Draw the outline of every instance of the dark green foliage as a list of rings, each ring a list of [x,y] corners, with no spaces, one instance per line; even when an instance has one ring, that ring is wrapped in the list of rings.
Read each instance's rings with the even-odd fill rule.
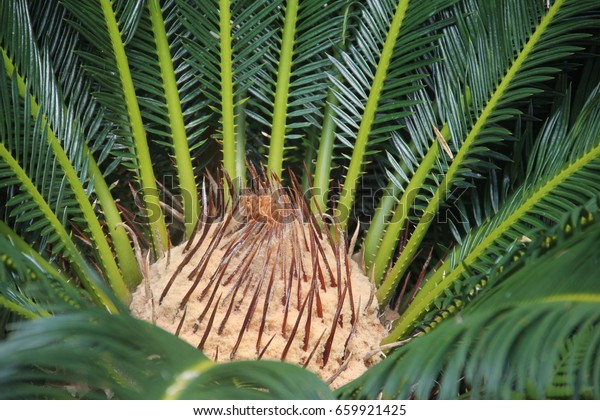
[[[597,0],[370,0],[365,2],[302,0],[293,14],[294,1],[204,0],[13,0],[0,2],[0,316],[0,398],[377,398],[600,398],[599,256],[600,226],[596,203],[600,194],[600,7]],[[201,189],[223,175],[219,168],[226,159],[244,183],[247,162],[283,167],[282,182],[289,186],[291,169],[304,185],[325,186],[321,211],[359,228],[358,256],[378,288],[379,301],[401,311],[385,342],[411,341],[388,351],[386,360],[332,395],[323,382],[301,368],[277,362],[257,361],[212,364],[202,353],[163,331],[129,316],[126,302],[141,278],[139,266],[189,236],[201,210],[215,204],[215,196],[203,196]],[[350,220],[334,211],[339,203],[348,203]],[[292,37],[283,36],[286,21],[292,26]],[[221,20],[223,6],[232,18]],[[314,221],[323,216],[314,207]]]
[[[15,325],[18,331],[11,336],[11,340],[0,347],[0,398],[62,398],[123,399],[313,399],[331,398],[330,390],[316,376],[298,367],[278,362],[257,361],[214,364],[193,347],[159,328],[125,315],[110,315],[103,310],[79,310],[79,311],[29,322],[21,326]]]
[[[600,249],[596,246],[600,238],[600,214],[595,200],[587,205],[595,210],[579,209],[550,232],[542,235],[523,252],[521,248],[514,249],[494,265],[489,276],[474,277],[475,282],[485,281],[489,291],[481,294],[459,314],[453,310],[444,314],[445,320],[431,332],[415,339],[390,355],[361,378],[338,391],[338,397],[376,398],[383,391],[383,398],[505,398],[600,398],[600,370],[600,313],[599,309],[600,285]]]

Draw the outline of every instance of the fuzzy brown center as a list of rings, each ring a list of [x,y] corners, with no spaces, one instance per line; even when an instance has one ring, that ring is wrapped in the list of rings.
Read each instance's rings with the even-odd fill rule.
[[[307,206],[299,194],[291,195],[281,189],[267,193],[263,190],[238,196],[233,206],[225,207],[216,223],[203,219],[188,242],[171,250],[168,258],[163,258],[151,267],[150,276],[134,295],[131,312],[142,318],[152,320],[165,329],[179,335],[216,360],[255,359],[272,359],[293,362],[312,370],[336,386],[355,377],[376,361],[379,356],[373,357],[386,332],[379,322],[373,287],[355,262],[350,259],[346,241],[340,231],[336,236],[308,215]]]

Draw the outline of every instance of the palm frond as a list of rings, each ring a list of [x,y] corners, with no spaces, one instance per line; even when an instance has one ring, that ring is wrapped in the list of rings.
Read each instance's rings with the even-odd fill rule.
[[[338,397],[374,398],[380,394],[385,398],[457,398],[461,397],[494,399],[515,398],[598,398],[600,381],[600,315],[597,309],[600,297],[597,242],[600,238],[599,212],[596,204],[594,213],[577,210],[568,221],[534,242],[523,256],[516,249],[499,262],[488,280],[494,287],[474,300],[470,306],[458,314],[446,314],[447,319],[427,335],[408,343],[356,381],[339,392]]]
[[[407,115],[407,108],[415,101],[409,95],[422,87],[423,74],[417,71],[432,63],[428,54],[435,48],[436,30],[447,24],[443,20],[431,21],[424,25],[429,19],[452,3],[433,1],[425,5],[407,0],[398,2],[368,2],[362,10],[361,22],[358,27],[354,42],[349,45],[348,50],[340,53],[340,59],[331,58],[342,76],[342,81],[332,76],[331,80],[336,88],[335,93],[340,103],[336,110],[336,123],[340,130],[339,140],[352,151],[338,206],[339,217],[345,226],[352,206],[359,177],[368,155],[378,152],[373,147],[389,138],[390,133],[400,127],[398,120]]]
[[[34,113],[30,95],[21,98],[23,88],[19,84],[17,78],[10,79],[4,67],[0,68],[0,96],[5,101],[0,129],[0,188],[9,189],[9,199],[4,205],[5,219],[11,221],[41,251],[57,257],[65,257],[72,263],[77,274],[98,300],[112,310],[117,310],[101,286],[97,274],[84,259],[71,237],[66,227],[69,219],[82,217],[81,194],[72,189],[73,176],[69,177],[64,170],[73,170],[57,140],[50,131],[43,115]],[[124,289],[116,287],[120,292]],[[115,282],[120,279],[117,275]]]
[[[46,55],[39,50],[33,35],[28,10],[24,2],[13,2],[11,6],[4,9],[2,18],[5,23],[2,37],[4,65],[7,75],[14,80],[20,96],[32,95],[25,102],[30,115],[24,114],[13,122],[13,129],[20,123],[27,124],[27,118],[37,119],[36,125],[41,130],[47,130],[43,139],[34,133],[38,141],[47,139],[50,149],[38,143],[34,146],[46,150],[46,163],[54,159],[53,167],[60,168],[59,172],[43,174],[50,180],[57,176],[62,178],[60,190],[70,190],[66,203],[77,208],[76,213],[70,216],[71,220],[85,220],[85,223],[78,223],[81,228],[90,232],[103,270],[113,283],[113,287],[122,298],[127,299],[128,292],[103,230],[96,216],[88,197],[94,185],[91,181],[93,171],[87,169],[94,166],[82,132],[78,128],[78,119],[66,105],[54,76],[52,65]],[[26,152],[29,139],[25,136],[21,137],[17,128],[15,137],[11,139],[5,138],[4,142],[16,151],[18,159],[22,162],[28,162],[24,168],[31,173],[36,170],[35,156]],[[21,200],[17,197],[12,196],[13,206]],[[38,185],[43,190],[49,187],[42,182]],[[21,66],[24,76],[20,75],[18,65],[25,62]],[[25,153],[19,157],[18,152],[21,147]],[[13,104],[16,110],[20,106],[18,101]]]
[[[393,133],[391,142],[386,151],[389,164],[386,171],[389,181],[368,229],[364,244],[365,267],[378,286],[383,279],[385,271],[401,237],[408,224],[412,210],[422,215],[423,205],[439,185],[448,167],[440,141],[449,138],[449,129],[446,123],[432,142],[431,132],[433,128],[441,125],[436,116],[433,108],[434,104],[422,90],[413,95],[419,103],[411,107],[411,117],[404,120],[406,134]]]
[[[250,90],[252,100],[248,104],[246,111],[248,115],[259,123],[266,134],[268,138],[269,166],[280,177],[285,157],[284,149],[300,148],[303,130],[311,126],[320,126],[321,114],[329,85],[327,72],[315,71],[315,69],[329,69],[327,53],[332,53],[335,45],[339,42],[340,32],[330,30],[339,27],[344,17],[344,8],[348,3],[343,0],[329,1],[317,0],[298,2],[294,0],[286,3],[284,16],[279,16],[275,22],[277,26],[270,39],[269,48],[265,50],[263,66],[257,72]]]
[[[393,341],[406,334],[424,312],[445,308],[453,304],[456,293],[464,291],[460,281],[474,273],[486,273],[504,253],[516,244],[532,240],[536,230],[560,221],[566,213],[600,193],[598,171],[600,155],[600,85],[591,93],[586,105],[580,113],[572,128],[568,128],[570,113],[567,101],[548,122],[537,141],[539,146],[531,156],[532,164],[529,169],[530,180],[520,187],[488,222],[466,235],[461,245],[452,251],[444,263],[429,278],[423,287],[417,294],[410,308],[396,325],[389,339]],[[548,153],[553,153],[552,160],[548,160]],[[446,289],[455,291],[447,293]]]
[[[332,398],[326,385],[313,374],[299,367],[278,362],[257,361],[214,364],[198,350],[162,329],[124,314],[116,316],[97,310],[82,310],[75,313],[55,316],[15,325],[10,339],[0,345],[0,397],[5,398],[24,398],[149,399],[310,399]]]
[[[0,221],[0,241],[2,252],[0,256],[0,276],[3,280],[0,284],[0,306],[20,317],[27,319],[34,319],[72,310],[78,310],[91,305],[89,296],[81,289],[69,285],[66,280],[59,272],[6,225]]]
[[[131,161],[129,168],[135,172],[139,181],[150,228],[149,235],[154,245],[154,251],[158,255],[166,248],[168,243],[166,226],[158,195],[158,190],[139,101],[136,94],[134,79],[126,47],[136,31],[144,5],[142,1],[133,2],[101,0],[83,5],[76,1],[67,0],[62,3],[74,17],[72,24],[86,41],[86,50],[79,53],[86,62],[85,68],[89,75],[96,83],[99,89],[95,94],[100,103],[112,112],[106,116],[113,116],[112,121],[119,127],[114,131],[125,148],[120,154]]]
[[[69,57],[74,57],[80,61],[76,64],[86,71],[82,73],[88,76],[84,83],[92,83],[91,92],[83,91],[88,99],[93,98],[101,105],[106,107],[104,119],[115,124],[110,134],[114,137],[111,152],[116,154],[127,162],[135,162],[134,144],[132,143],[131,134],[127,132],[128,122],[128,113],[123,102],[123,96],[122,89],[118,89],[121,85],[118,74],[114,72],[107,72],[105,67],[118,68],[99,2],[91,2],[82,7],[78,7],[68,2],[63,2],[54,13],[59,14],[60,22],[69,24],[65,29],[59,23],[57,28],[52,28],[55,32],[62,31],[66,34],[70,32],[69,38],[73,38],[72,30],[77,35],[70,46]],[[130,26],[122,27],[124,37],[129,38],[134,35],[143,5],[140,1],[130,2],[129,15],[123,15],[123,22],[128,22]],[[39,13],[52,14],[52,10],[48,6]],[[65,77],[68,73],[68,67],[59,73]],[[61,49],[57,52],[65,54],[65,50]],[[105,135],[103,140],[106,141],[109,136]],[[81,69],[74,73],[82,74]],[[133,4],[138,6],[132,9]],[[103,149],[102,154],[107,155]],[[59,60],[61,55],[56,56]]]
[[[70,25],[64,24],[69,14],[58,2],[45,2],[37,7],[29,7],[28,11],[31,23],[31,34],[52,71],[46,73],[40,88],[33,87],[34,92],[41,91],[36,97],[45,98],[44,90],[60,92],[61,100],[42,101],[43,106],[47,109],[46,113],[53,126],[69,126],[75,128],[69,131],[76,139],[64,143],[83,143],[83,153],[89,162],[87,170],[90,183],[88,189],[92,186],[106,224],[123,276],[129,287],[134,287],[139,281],[141,276],[126,232],[122,226],[122,220],[106,180],[111,173],[120,163],[119,158],[107,159],[116,148],[111,131],[113,127],[104,117],[104,111],[92,94],[93,89],[92,82],[81,69],[83,64],[78,55],[73,53],[78,44],[79,35]],[[29,83],[36,84],[38,79],[32,76]],[[24,42],[28,42],[28,36],[17,38]],[[65,116],[74,121],[63,122]],[[29,48],[17,48],[21,53]],[[27,69],[23,69],[28,74],[32,73]]]
[[[257,2],[201,1],[189,2],[179,1],[177,5],[181,23],[190,36],[181,40],[187,54],[185,62],[191,70],[190,80],[195,80],[198,88],[202,93],[202,104],[200,108],[196,103],[197,113],[202,119],[202,125],[212,127],[212,136],[222,142],[224,167],[232,179],[245,179],[245,168],[236,166],[236,155],[240,155],[244,161],[245,131],[242,126],[236,123],[236,113],[239,117],[244,113],[245,103],[253,78],[262,65],[261,61],[274,31],[272,23],[277,17],[277,12],[280,2],[261,3]],[[197,99],[197,94],[190,96]]]
[[[469,187],[471,179],[494,165],[485,155],[491,151],[490,146],[510,139],[513,134],[500,124],[518,114],[521,101],[540,91],[536,84],[549,80],[557,73],[556,62],[580,50],[579,42],[589,36],[582,32],[597,25],[594,15],[587,16],[596,6],[594,1],[555,1],[546,13],[544,6],[518,0],[510,2],[484,2],[470,1],[461,3],[455,15],[457,25],[448,27],[440,45],[443,61],[437,65],[438,107],[443,120],[448,123],[451,139],[448,143],[453,157],[440,154],[441,159],[450,160],[444,177],[427,203],[420,221],[414,230],[404,250],[387,275],[378,290],[378,298],[382,304],[386,304],[416,253],[441,204],[450,194],[453,188]],[[462,69],[452,57],[466,57],[461,61]]]
[[[183,111],[184,104],[181,99],[177,76],[173,64],[172,47],[169,42],[165,19],[159,0],[153,0],[147,4],[158,61],[160,69],[161,79],[168,118],[168,127],[175,155],[175,165],[177,169],[179,185],[181,193],[186,236],[189,236],[199,215],[198,193],[192,165],[191,155]],[[151,63],[145,60],[140,69],[152,68]],[[132,60],[141,57],[141,54],[132,56]],[[147,80],[153,80],[150,74]]]

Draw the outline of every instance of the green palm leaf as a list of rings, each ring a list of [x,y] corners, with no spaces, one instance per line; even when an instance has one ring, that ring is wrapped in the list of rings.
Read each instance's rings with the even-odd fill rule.
[[[125,47],[128,62],[139,103],[140,111],[151,147],[172,154],[178,184],[174,188],[180,195],[186,235],[190,234],[199,215],[197,187],[194,172],[192,155],[202,151],[205,144],[204,132],[206,128],[206,117],[197,110],[204,105],[198,101],[197,93],[198,84],[194,82],[193,68],[182,58],[188,54],[182,42],[186,37],[180,17],[180,10],[174,1],[161,2],[154,0],[148,2],[135,12],[138,20]],[[155,169],[157,179],[171,175],[171,171],[161,167]]]
[[[98,85],[100,90],[95,94],[99,101],[111,111],[119,130],[115,130],[126,151],[123,156],[131,160],[130,169],[134,170],[139,180],[151,228],[149,234],[154,244],[154,250],[158,254],[167,247],[168,240],[166,226],[158,196],[158,191],[140,106],[136,93],[133,74],[130,65],[126,47],[135,33],[144,6],[142,1],[132,2],[113,2],[109,0],[102,0],[82,5],[79,1],[63,1],[64,5],[75,18],[73,25],[86,40],[88,50],[80,52],[86,63],[86,70]]]
[[[256,2],[203,1],[187,2],[181,1],[176,4],[180,10],[181,23],[190,34],[189,38],[181,40],[187,53],[186,61],[192,71],[189,76],[197,82],[203,98],[201,107],[196,104],[198,114],[202,116],[204,126],[210,125],[216,133],[215,138],[223,142],[223,166],[232,179],[245,179],[245,167],[235,161],[244,159],[246,134],[242,124],[237,127],[236,114],[239,118],[244,112],[244,103],[247,99],[247,93],[262,65],[261,61],[275,30],[271,25],[277,17],[276,11],[281,2],[271,2],[266,5]],[[192,97],[197,101],[197,95],[194,91]]]
[[[159,64],[161,72],[161,77],[169,120],[169,125],[178,173],[179,183],[182,193],[182,202],[185,224],[186,236],[189,236],[199,215],[197,187],[195,181],[188,138],[182,109],[184,105],[181,99],[177,81],[177,75],[174,70],[172,54],[165,22],[159,0],[148,1],[148,6],[154,39],[156,45]]]
[[[31,35],[47,60],[52,71],[37,70],[46,75],[40,79],[32,76],[29,82],[35,85],[39,82],[40,88],[32,87],[40,98],[45,96],[44,90],[58,91],[63,99],[58,101],[52,100],[42,101],[47,117],[53,125],[76,127],[71,133],[78,139],[65,142],[78,144],[85,137],[83,153],[89,161],[89,167],[82,167],[89,172],[89,179],[93,181],[94,192],[102,211],[120,268],[129,287],[136,286],[141,277],[126,230],[122,227],[122,220],[115,201],[105,179],[119,163],[119,159],[108,160],[107,157],[116,149],[114,139],[110,134],[112,127],[104,118],[105,113],[92,94],[92,83],[80,69],[83,64],[78,55],[74,53],[80,35],[64,22],[68,14],[66,10],[56,2],[44,2],[43,7],[27,9],[31,23]],[[74,119],[66,124],[62,121],[65,117],[66,110],[70,110],[66,117]],[[17,37],[20,42],[29,42],[29,36]],[[18,46],[15,50],[22,52],[30,49]],[[103,166],[102,172],[99,165]]]
[[[90,181],[96,174],[97,167],[78,128],[79,119],[75,115],[72,108],[68,109],[64,102],[64,97],[52,72],[52,64],[45,54],[40,52],[32,32],[32,25],[26,6],[21,2],[16,2],[3,10],[2,20],[6,23],[2,35],[4,66],[9,77],[14,79],[21,97],[31,94],[27,101],[30,117],[40,120],[37,124],[41,130],[47,130],[46,137],[51,149],[38,145],[39,150],[47,150],[46,158],[48,163],[55,156],[55,166],[60,166],[60,171],[55,174],[51,171],[46,178],[52,183],[53,176],[64,177],[59,192],[69,188],[72,200],[76,201],[80,213],[70,215],[71,220],[85,217],[86,223],[81,228],[89,231],[96,247],[103,270],[113,283],[113,287],[122,298],[126,300],[128,295],[121,273],[114,259],[107,240],[88,198],[93,185]],[[3,138],[4,142],[16,151],[18,157],[24,164],[25,170],[31,172],[41,169],[34,166],[41,161],[35,155],[36,149],[28,149],[28,135],[21,137],[17,128],[15,138]],[[123,264],[131,263],[133,256],[127,238],[122,238],[123,232],[116,232],[117,250]],[[52,185],[39,180],[42,191],[47,188],[49,196],[53,195]],[[85,126],[96,125],[98,120],[86,121],[90,114],[83,115]],[[136,281],[137,266],[125,270]],[[27,66],[22,64],[25,81],[15,66],[28,60]],[[25,125],[28,115],[15,119],[14,129],[22,120]],[[79,108],[85,100],[81,101],[74,100],[72,106]],[[12,197],[12,205],[21,202],[17,195]],[[97,180],[97,191],[104,180]],[[30,84],[30,89],[25,85],[26,81]],[[18,156],[22,148],[24,155]],[[20,106],[15,102],[15,110]],[[10,136],[10,129],[5,135]],[[93,134],[91,129],[86,134]],[[20,207],[21,212],[27,209]]]
[[[50,264],[28,244],[6,225],[0,221],[0,243],[2,251],[0,258],[0,276],[3,280],[0,284],[0,306],[22,318],[29,319],[34,319],[72,310],[77,310],[90,306],[89,297],[83,290],[75,288],[67,283],[67,279]]]
[[[35,115],[31,101],[28,95],[21,101],[21,89],[16,78],[10,81],[4,67],[0,71],[0,96],[6,100],[13,100],[2,107],[3,113],[0,129],[0,187],[14,191],[5,205],[5,210],[11,220],[37,245],[38,249],[51,248],[54,255],[66,257],[72,262],[79,277],[101,303],[111,310],[117,310],[100,285],[97,274],[84,259],[65,227],[69,218],[77,219],[83,214],[78,204],[88,202],[82,200],[81,193],[70,188],[80,180],[66,174],[64,170],[73,171],[68,159],[41,114]],[[117,291],[124,291],[117,283],[120,278],[120,274],[113,278]]]
[[[505,141],[512,134],[499,124],[519,114],[518,102],[540,91],[533,84],[549,80],[558,70],[551,64],[579,50],[577,43],[587,36],[578,32],[595,25],[595,21],[587,19],[587,12],[595,7],[594,1],[564,1],[555,1],[546,14],[542,4],[537,7],[527,7],[519,1],[496,4],[492,2],[478,3],[474,1],[462,4],[457,12],[457,26],[450,27],[440,47],[445,63],[451,63],[452,57],[462,56],[467,58],[460,61],[465,68],[452,64],[439,67],[439,109],[448,125],[451,138],[449,145],[454,155],[443,178],[428,203],[421,218],[404,250],[387,275],[378,290],[379,303],[385,304],[411,262],[431,224],[440,205],[454,187],[469,186],[468,179],[480,171],[485,160],[476,157],[490,150],[486,145]],[[381,259],[387,264],[389,250],[385,249]],[[515,23],[503,16],[516,16],[519,20]],[[445,153],[440,159],[449,160]],[[457,98],[456,92],[465,93]],[[504,27],[510,21],[511,27]],[[467,102],[462,97],[470,97]]]
[[[576,211],[573,215],[574,222],[563,223],[547,236],[540,236],[521,257],[516,249],[497,263],[488,281],[495,287],[477,298],[461,313],[446,320],[429,334],[404,346],[358,380],[341,391],[339,397],[375,398],[382,391],[384,398],[427,398],[434,396],[442,399],[463,397],[478,398],[549,398],[553,397],[598,398],[599,373],[600,315],[598,308],[600,297],[597,242],[600,238],[597,207],[594,202],[595,213]]]
[[[343,79],[332,78],[332,83],[338,88],[334,92],[340,103],[336,110],[336,122],[340,130],[339,138],[352,152],[338,205],[338,216],[345,227],[354,201],[355,191],[362,168],[367,158],[367,148],[388,139],[389,134],[400,127],[398,120],[407,114],[407,107],[414,103],[414,99],[407,95],[421,88],[424,75],[416,71],[432,63],[428,54],[434,49],[435,31],[444,25],[444,20],[424,25],[426,21],[452,3],[434,1],[423,4],[407,0],[398,2],[369,2],[362,10],[362,16],[354,43],[350,44],[348,50],[341,53],[339,60],[332,58]],[[369,155],[378,151],[370,150]]]
[[[270,40],[269,49],[265,51],[264,65],[257,74],[250,92],[254,100],[250,102],[247,111],[248,115],[261,124],[268,136],[268,168],[280,178],[283,166],[285,149],[298,149],[301,144],[300,140],[308,126],[320,126],[322,108],[330,85],[327,72],[320,70],[330,68],[327,53],[333,53],[334,46],[338,44],[341,33],[330,30],[340,26],[343,21],[347,1],[343,0],[330,1],[316,0],[300,2],[294,0],[286,2],[284,19],[275,21],[281,29],[274,32]]]
[[[491,220],[468,233],[459,247],[453,251],[441,267],[433,273],[416,296],[410,308],[398,322],[389,338],[392,341],[406,334],[417,318],[430,309],[436,310],[452,304],[455,294],[463,291],[461,280],[475,272],[486,273],[496,260],[516,243],[532,239],[536,230],[560,221],[564,213],[586,202],[600,192],[598,172],[600,153],[600,87],[591,93],[586,105],[580,113],[572,128],[568,129],[570,114],[567,101],[549,121],[537,142],[538,145],[552,145],[551,148],[541,146],[532,155],[528,182],[519,188]],[[553,153],[551,161],[548,153]],[[456,292],[447,293],[449,289]]]
[[[425,209],[420,202],[426,202],[438,185],[448,167],[446,160],[441,154],[442,148],[435,139],[432,145],[431,128],[441,126],[435,114],[434,104],[424,91],[420,91],[415,94],[415,98],[419,103],[411,107],[412,116],[404,120],[406,134],[392,133],[392,140],[386,150],[388,165],[386,172],[389,181],[371,221],[364,242],[364,256],[366,270],[378,286],[383,280],[385,270],[410,219],[411,209],[421,212]],[[441,138],[449,138],[449,129],[446,123],[440,131]]]
[[[266,399],[311,399],[332,398],[326,385],[313,374],[299,367],[278,362],[257,361],[214,364],[198,350],[176,337],[154,326],[126,315],[111,316],[104,311],[84,310],[68,315],[59,315],[18,325],[10,341],[0,345],[0,398],[54,398],[185,399]]]

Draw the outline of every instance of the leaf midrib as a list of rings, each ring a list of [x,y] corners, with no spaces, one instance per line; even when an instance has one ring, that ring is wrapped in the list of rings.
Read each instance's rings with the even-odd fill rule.
[[[551,7],[547,14],[541,19],[540,23],[511,66],[504,77],[495,90],[486,106],[470,131],[453,161],[438,189],[428,204],[420,221],[402,253],[377,291],[377,297],[381,307],[385,306],[390,299],[392,291],[409,266],[432,222],[443,197],[454,182],[455,176],[467,157],[471,147],[485,126],[521,68],[553,20],[565,0],[557,0]]]
[[[103,15],[113,51],[128,114],[132,134],[135,146],[143,197],[146,204],[146,210],[149,215],[150,236],[154,245],[154,250],[158,257],[168,247],[168,234],[158,195],[158,190],[151,157],[138,101],[129,64],[121,34],[111,0],[100,0]]]
[[[91,269],[85,261],[62,224],[26,173],[2,142],[0,144],[0,156],[9,167],[20,182],[22,187],[26,190],[32,199],[37,203],[40,210],[61,240],[68,251],[74,263],[75,269],[88,287],[94,291],[94,296],[98,298],[99,302],[105,306],[112,313],[118,313],[117,309],[106,294],[95,285],[92,279],[94,276]]]
[[[356,187],[360,175],[365,153],[379,101],[383,88],[398,36],[406,16],[410,0],[401,0],[398,4],[385,41],[381,53],[375,74],[358,131],[353,150],[352,156],[350,161],[337,207],[339,214],[341,228],[345,229],[348,222],[351,207],[354,201]]]
[[[444,290],[452,285],[465,271],[464,265],[471,265],[483,252],[506,232],[537,204],[550,194],[552,190],[559,186],[568,178],[600,156],[600,144],[572,163],[529,197],[519,208],[487,235],[485,239],[465,257],[462,264],[455,267],[450,273],[446,273],[452,260],[446,260],[443,264],[427,282],[417,295],[407,311],[403,315],[390,335],[398,339],[408,330],[410,326],[432,303],[436,297],[442,294]],[[600,143],[599,136],[596,143]]]
[[[70,185],[92,235],[92,239],[96,245],[103,269],[113,289],[122,301],[128,301],[130,296],[129,290],[125,284],[122,274],[115,261],[110,247],[77,173],[72,165],[70,160],[51,127],[46,116],[42,114],[42,119],[47,135],[48,142]],[[2,53],[4,65],[8,75],[16,78],[18,90],[21,97],[25,97],[27,94],[25,82],[10,59],[5,49],[0,47]],[[37,118],[41,111],[41,108],[33,94],[28,96],[32,118]],[[5,149],[8,154],[12,157],[12,153]],[[16,164],[20,167],[19,163],[15,160]],[[29,179],[28,175],[23,171],[25,175]]]

